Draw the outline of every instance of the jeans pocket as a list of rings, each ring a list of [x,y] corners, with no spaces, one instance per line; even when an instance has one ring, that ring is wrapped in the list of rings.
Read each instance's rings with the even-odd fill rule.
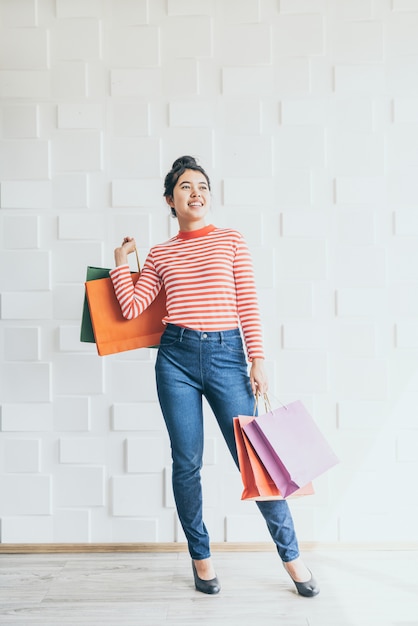
[[[174,330],[170,329],[166,329],[162,335],[160,341],[160,348],[169,347],[174,346],[181,342],[181,337],[179,333]]]
[[[223,337],[222,342],[222,346],[228,351],[232,353],[237,355],[244,354],[243,344],[242,339],[240,335],[234,335],[236,336]]]

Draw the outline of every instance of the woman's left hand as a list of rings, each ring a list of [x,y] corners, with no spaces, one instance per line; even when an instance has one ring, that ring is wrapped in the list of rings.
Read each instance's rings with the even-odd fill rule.
[[[252,390],[254,395],[267,393],[268,389],[268,381],[267,376],[265,372],[264,365],[264,359],[256,358],[252,360],[250,371],[250,379]]]

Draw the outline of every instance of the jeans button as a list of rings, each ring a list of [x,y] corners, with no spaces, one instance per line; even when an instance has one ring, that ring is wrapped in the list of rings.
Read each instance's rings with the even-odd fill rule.
[[[209,336],[205,333],[203,333],[202,338],[205,339]]]

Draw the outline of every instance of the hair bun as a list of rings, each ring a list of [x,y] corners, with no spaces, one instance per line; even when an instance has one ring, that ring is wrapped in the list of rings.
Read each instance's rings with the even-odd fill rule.
[[[172,169],[174,170],[180,168],[186,168],[189,166],[196,166],[197,162],[195,158],[187,155],[177,158],[173,164]]]

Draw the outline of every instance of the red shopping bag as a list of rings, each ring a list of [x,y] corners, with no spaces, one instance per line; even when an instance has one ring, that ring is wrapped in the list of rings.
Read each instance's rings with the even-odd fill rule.
[[[265,414],[255,417],[242,427],[244,431],[271,478],[282,494],[286,498],[338,463],[338,459],[309,413],[300,401],[296,401],[285,406],[272,410]]]

